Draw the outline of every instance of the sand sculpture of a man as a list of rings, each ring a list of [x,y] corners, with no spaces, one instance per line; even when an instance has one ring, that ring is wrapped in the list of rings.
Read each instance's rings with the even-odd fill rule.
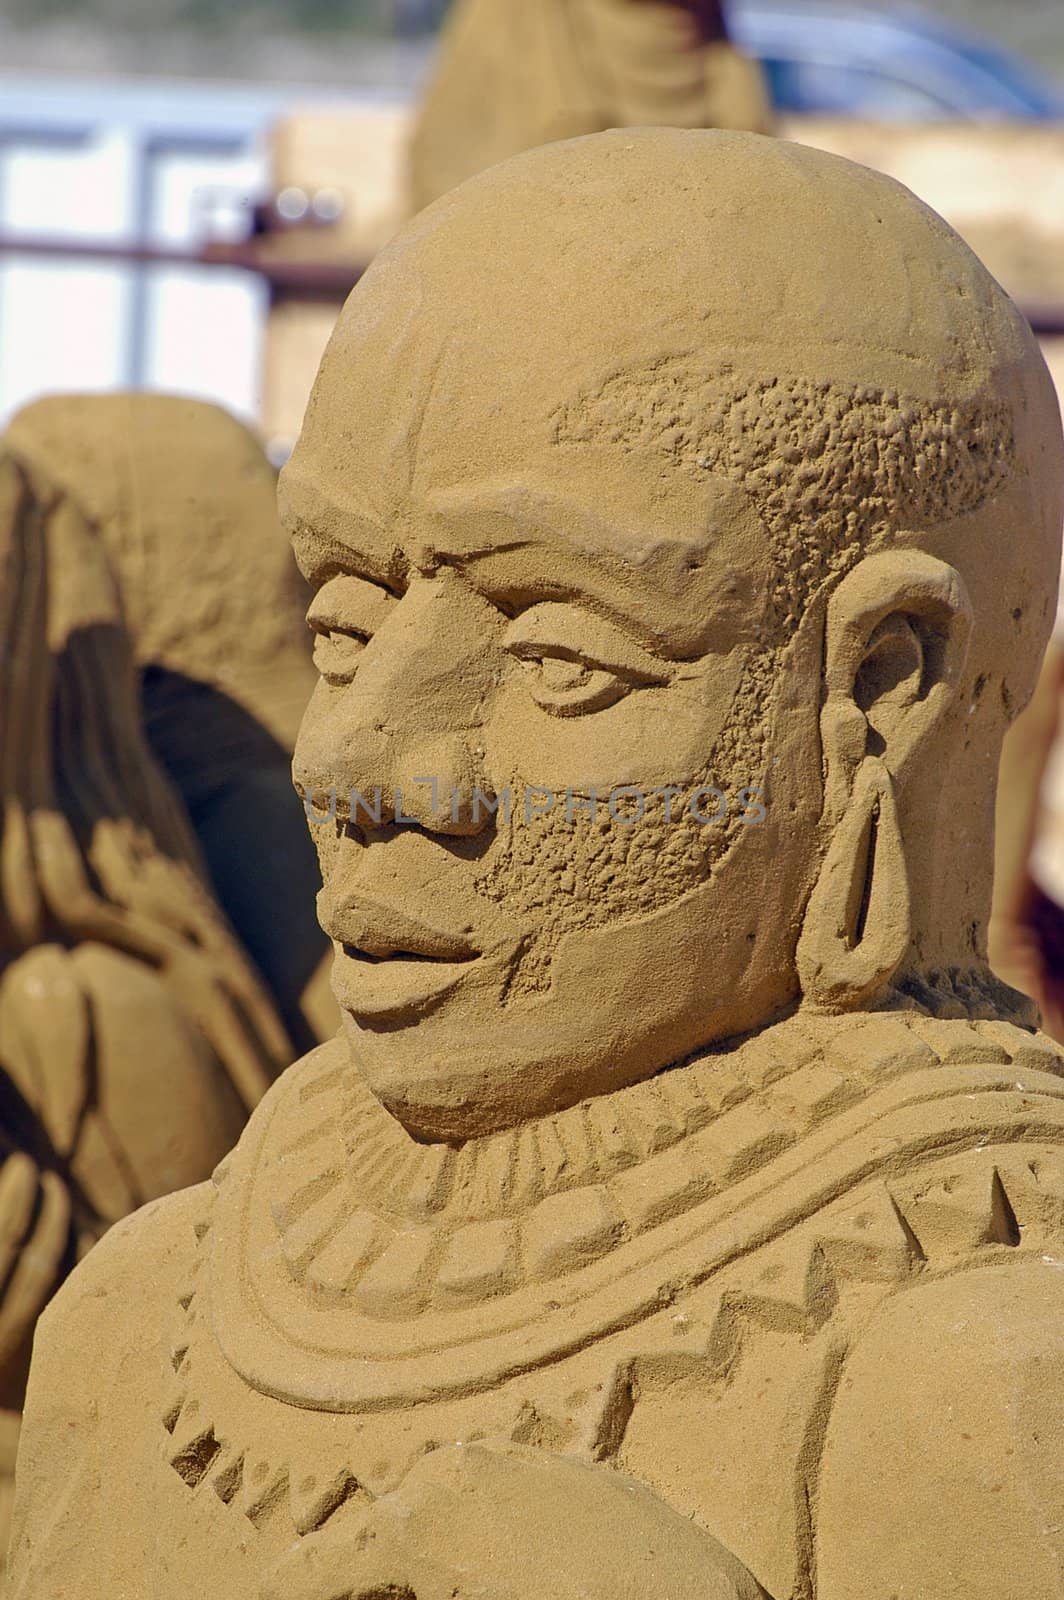
[[[1064,1099],[1060,1057],[985,965],[994,777],[1002,731],[1031,692],[1055,596],[1064,458],[1054,394],[1031,334],[1006,297],[948,227],[892,181],[825,155],[751,135],[639,130],[544,148],[478,178],[421,216],[377,261],[348,304],[326,357],[282,497],[314,600],[320,674],[295,764],[317,824],[345,1032],[284,1074],[211,1184],[157,1204],[113,1231],[77,1271],[41,1324],[20,1461],[12,1595],[438,1600],[644,1597],[1026,1600],[1064,1593]]]

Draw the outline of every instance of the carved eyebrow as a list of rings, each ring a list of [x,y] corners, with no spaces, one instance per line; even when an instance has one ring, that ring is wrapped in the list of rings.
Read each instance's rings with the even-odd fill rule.
[[[524,505],[511,506],[467,489],[435,498],[427,507],[429,540],[420,540],[416,559],[450,565],[466,573],[490,598],[518,594],[523,602],[577,597],[593,601],[619,623],[637,631],[651,643],[660,642],[657,630],[640,629],[628,613],[630,586],[610,576],[590,557],[557,543],[559,517],[569,526],[587,518],[587,509],[566,500],[529,498],[537,513],[526,519]],[[351,505],[340,505],[316,487],[299,480],[299,503],[307,512],[297,512],[290,501],[286,508],[296,561],[306,581],[316,587],[341,574],[355,575],[394,589],[405,585],[414,552],[406,552],[366,513]],[[553,574],[545,574],[541,549],[550,540]],[[328,530],[342,525],[343,536]]]
[[[349,631],[369,638],[380,626],[398,601],[381,586],[345,572],[330,579],[322,585],[308,608],[307,620],[312,629],[321,628],[332,631]]]
[[[399,544],[388,536],[378,519],[356,503],[341,503],[309,480],[287,468],[282,472],[278,492],[282,520],[289,531],[297,564],[307,582],[316,587],[341,574],[359,576],[393,590],[405,582],[406,562]]]
[[[602,669],[645,682],[661,684],[669,682],[670,672],[667,665],[634,642],[629,631],[616,628],[589,613],[578,605],[547,602],[532,606],[511,623],[505,635],[506,648],[519,657],[536,657],[545,648],[548,654],[552,648],[564,656],[589,662]]]
[[[466,554],[438,552],[440,559],[464,571],[470,582],[490,599],[501,599],[520,608],[551,602],[586,607],[655,648],[661,649],[667,638],[667,627],[656,626],[649,619],[631,613],[632,586],[612,577],[581,556],[538,541],[534,536],[506,547]],[[549,570],[545,570],[544,553],[549,548]]]
[[[625,533],[579,500],[504,480],[433,495],[427,506],[436,558],[459,568],[492,599],[496,594],[526,604],[551,600],[587,603],[658,651],[669,651],[675,630],[669,626],[677,601],[634,562],[624,559]],[[558,542],[559,527],[583,538],[590,549]],[[595,555],[596,546],[612,553],[620,571],[609,571]],[[651,608],[645,605],[647,587],[652,587],[661,604]],[[542,558],[545,547],[550,551],[549,571]]]
[[[723,648],[731,648],[736,625],[724,592],[716,603],[703,589],[694,611],[672,587],[656,582],[637,559],[625,559],[625,545],[630,543],[636,558],[645,549],[640,528],[614,525],[583,500],[516,479],[495,479],[442,491],[400,508],[392,528],[368,511],[362,498],[345,484],[341,497],[285,468],[281,498],[301,572],[314,587],[342,573],[376,582],[398,596],[405,590],[411,569],[429,563],[456,567],[490,601],[509,611],[544,601],[579,602],[621,627],[659,654],[678,661],[703,655],[709,641],[723,629]],[[417,530],[405,551],[402,530]],[[613,555],[609,568],[602,559],[603,552]]]
[[[302,524],[296,526],[292,534],[292,545],[297,566],[309,585],[317,589],[337,576],[352,575],[391,590],[396,586],[396,561],[383,559],[368,548],[329,536],[310,526]]]

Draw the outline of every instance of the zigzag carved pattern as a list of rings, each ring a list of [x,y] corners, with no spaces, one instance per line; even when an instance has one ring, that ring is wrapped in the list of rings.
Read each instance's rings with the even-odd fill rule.
[[[203,1416],[199,1401],[188,1392],[190,1342],[186,1339],[171,1350],[171,1361],[177,1380],[164,1407],[162,1421],[167,1436],[166,1453],[169,1464],[193,1492],[213,1491],[223,1505],[236,1508],[259,1530],[279,1517],[296,1533],[302,1536],[317,1530],[344,1504],[355,1498],[372,1498],[352,1473],[342,1470],[324,1482],[308,1475],[293,1483],[287,1466],[253,1459],[244,1448],[218,1435],[216,1425]],[[194,1276],[199,1266],[199,1255],[193,1269],[193,1280],[179,1294],[179,1303],[190,1325],[196,1318],[196,1292]],[[209,1222],[196,1227],[197,1242],[202,1244],[209,1233]]]
[[[719,1294],[707,1336],[704,1325],[661,1360],[692,1365],[710,1385],[725,1384],[768,1332],[809,1338],[829,1324],[848,1285],[881,1283],[889,1293],[922,1274],[969,1270],[1022,1249],[1056,1261],[1045,1251],[1064,1250],[1064,1160],[1031,1159],[1019,1150],[992,1158],[975,1151],[931,1175],[879,1184],[824,1221],[829,1224],[783,1252],[774,1252],[753,1286],[727,1288]],[[628,1359],[616,1366],[584,1437],[584,1449],[593,1460],[616,1458],[638,1398],[641,1361]]]

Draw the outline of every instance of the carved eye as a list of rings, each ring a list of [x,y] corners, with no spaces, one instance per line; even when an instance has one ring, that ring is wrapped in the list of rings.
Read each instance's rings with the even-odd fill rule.
[[[541,657],[525,656],[520,658],[527,674],[531,695],[541,707],[558,715],[574,715],[602,710],[615,703],[630,691],[633,685],[609,672],[573,658],[546,654]]]
[[[523,613],[507,630],[506,647],[522,664],[531,696],[541,708],[560,716],[587,714],[606,709],[637,688],[668,682],[668,669],[615,627],[573,606],[545,602]]]
[[[368,641],[360,635],[334,630],[315,628],[313,655],[314,664],[320,675],[332,685],[349,683],[357,669],[357,659]]]
[[[349,685],[357,672],[358,659],[397,601],[380,586],[356,577],[344,575],[332,579],[322,587],[308,611],[307,620],[315,636],[313,651],[314,664],[321,675],[331,686]]]

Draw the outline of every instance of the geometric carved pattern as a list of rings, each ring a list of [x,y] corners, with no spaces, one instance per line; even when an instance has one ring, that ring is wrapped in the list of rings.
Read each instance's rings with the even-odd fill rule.
[[[500,1176],[500,1149],[512,1163],[522,1141],[482,1141],[483,1174],[469,1151],[458,1183],[452,1151],[405,1149],[399,1170],[370,1107],[358,1102],[344,1073],[309,1081],[315,1115],[291,1130],[302,1152],[287,1186],[270,1174],[273,1221],[292,1283],[320,1305],[349,1306],[351,1317],[414,1318],[504,1295],[529,1276],[559,1279],[726,1191],[900,1076],[961,1063],[1061,1074],[1061,1059],[1047,1040],[1006,1023],[942,1026],[918,1011],[782,1024],[743,1049],[707,1058],[631,1090],[622,1115],[613,1095],[608,1125],[600,1102],[576,1109],[584,1143],[556,1117],[549,1134],[536,1124],[536,1157],[562,1152],[518,1202],[517,1187]],[[1022,1249],[1055,1250],[1064,1234],[1064,1163],[1001,1148],[957,1152],[956,1170],[937,1153],[917,1171],[861,1183],[850,1197],[828,1204],[773,1246],[754,1248],[744,1266],[722,1274],[712,1317],[681,1345],[710,1381],[726,1383],[766,1333],[808,1339],[832,1323],[851,1285],[878,1285],[886,1295],[928,1272],[948,1271]],[[373,1498],[354,1470],[331,1459],[321,1478],[256,1454],[250,1429],[202,1413],[193,1360],[197,1339],[210,1342],[194,1283],[180,1293],[183,1326],[171,1352],[178,1390],[164,1409],[167,1460],[192,1492],[211,1492],[260,1529],[283,1517],[285,1529],[302,1535],[319,1527],[351,1498]],[[574,1439],[591,1459],[606,1459],[620,1448],[634,1401],[641,1357],[621,1361],[576,1433],[573,1421],[542,1416],[526,1404],[513,1425],[515,1441]],[[375,1174],[375,1210],[350,1205],[350,1183]],[[348,1160],[335,1161],[336,1092],[346,1096],[347,1115],[340,1120]],[[344,1277],[340,1243],[360,1265]],[[392,1212],[386,1208],[389,1171],[398,1178]],[[338,1223],[329,1222],[329,1205],[340,1206]],[[196,1230],[208,1246],[209,1224]]]

